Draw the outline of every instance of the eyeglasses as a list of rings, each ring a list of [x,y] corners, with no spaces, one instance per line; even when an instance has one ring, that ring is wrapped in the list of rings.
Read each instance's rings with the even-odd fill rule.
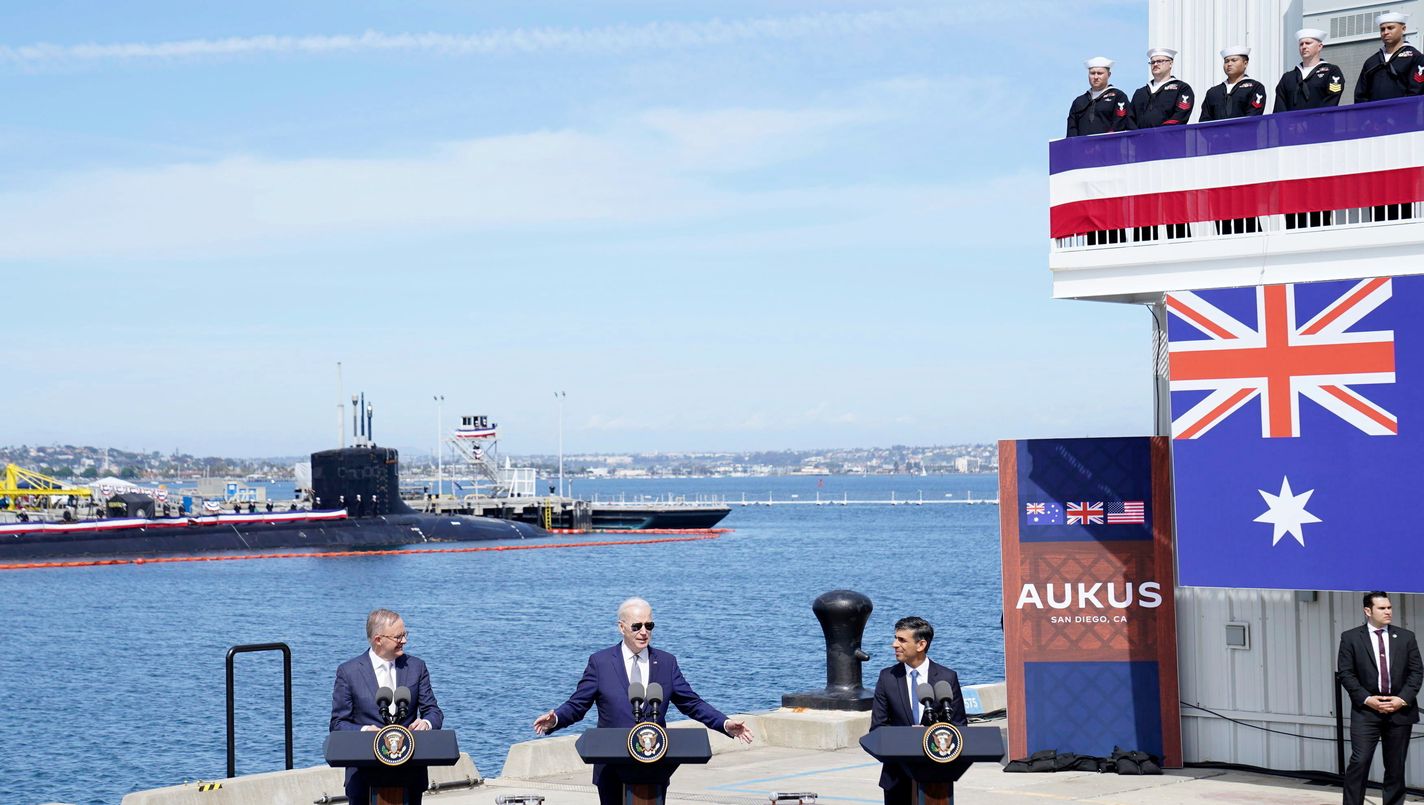
[[[643,622],[628,624],[628,627],[631,632],[637,632],[645,629],[650,632],[654,629],[655,624],[651,621]]]
[[[1149,65],[1155,65],[1168,64],[1172,63],[1172,60],[1168,59],[1154,59],[1149,61]]]
[[[410,632],[404,632],[397,635],[388,635],[382,634],[377,636],[391,640],[398,643],[402,643],[407,642],[410,636]]]

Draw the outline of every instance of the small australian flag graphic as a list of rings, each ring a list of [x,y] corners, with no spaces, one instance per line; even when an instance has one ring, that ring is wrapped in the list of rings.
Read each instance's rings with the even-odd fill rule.
[[[1027,525],[1062,525],[1064,521],[1063,507],[1060,503],[1052,502],[1028,502],[1025,509],[1025,521]]]

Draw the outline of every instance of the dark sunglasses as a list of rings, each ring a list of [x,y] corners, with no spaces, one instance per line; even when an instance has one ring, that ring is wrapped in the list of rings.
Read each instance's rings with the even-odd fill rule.
[[[628,627],[631,632],[637,632],[642,630],[645,628],[650,632],[653,630],[655,625],[651,620],[645,623],[643,622],[628,624]]]

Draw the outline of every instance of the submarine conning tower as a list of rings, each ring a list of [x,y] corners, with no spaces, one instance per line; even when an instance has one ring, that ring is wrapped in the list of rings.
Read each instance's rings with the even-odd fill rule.
[[[399,496],[399,458],[397,449],[365,445],[354,447],[321,451],[311,454],[312,484],[316,508],[323,509],[345,508],[352,517],[414,513]]]

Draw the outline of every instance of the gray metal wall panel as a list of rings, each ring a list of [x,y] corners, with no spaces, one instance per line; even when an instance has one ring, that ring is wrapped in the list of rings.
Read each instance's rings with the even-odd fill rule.
[[[1334,734],[1334,675],[1340,633],[1363,622],[1360,593],[1320,592],[1314,601],[1298,601],[1295,591],[1245,590],[1186,587],[1177,589],[1179,663],[1184,759],[1188,762],[1228,762],[1282,770],[1336,770]],[[1424,595],[1394,595],[1395,623],[1403,628],[1424,621]],[[1244,650],[1226,648],[1225,629],[1228,622],[1248,623],[1251,648]],[[1412,787],[1424,784],[1424,752],[1411,752],[1407,780]],[[1232,717],[1237,723],[1191,708],[1193,703]],[[1372,778],[1378,780],[1382,772],[1377,754]],[[1345,699],[1344,717],[1348,731],[1349,703]]]

